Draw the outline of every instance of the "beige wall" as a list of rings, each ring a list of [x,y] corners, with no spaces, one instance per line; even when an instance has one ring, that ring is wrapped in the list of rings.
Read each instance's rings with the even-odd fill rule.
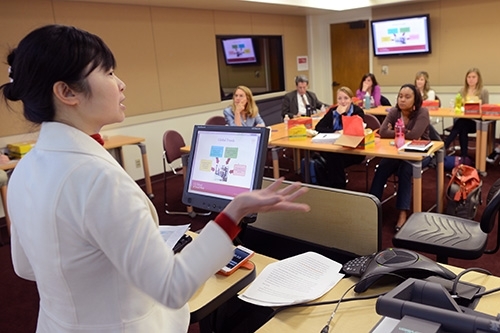
[[[413,81],[415,73],[420,70],[429,71],[432,86],[444,102],[454,97],[464,82],[465,74],[470,67],[477,67],[481,70],[485,84],[490,93],[490,103],[500,103],[500,43],[497,42],[500,31],[500,23],[496,16],[500,9],[500,0],[435,0],[412,4],[379,6],[372,9],[361,9],[308,17],[308,33],[309,53],[311,57],[311,66],[310,70],[311,84],[321,100],[327,102],[332,102],[331,75],[330,38],[329,34],[330,24],[404,16],[426,13],[430,14],[432,54],[428,55],[383,58],[371,57],[370,67],[382,87],[383,93],[394,102],[397,91],[402,84]],[[381,70],[384,65],[389,66],[389,75],[383,75]]]
[[[500,43],[498,43],[498,37],[500,33],[500,23],[498,19],[498,13],[500,13],[500,1],[492,0],[477,0],[473,1],[465,0],[441,0],[420,3],[374,8],[372,12],[372,19],[378,19],[428,13],[430,14],[432,54],[398,57],[375,57],[373,61],[373,71],[381,85],[399,85],[413,80],[415,73],[420,70],[425,70],[429,72],[432,85],[464,85],[465,74],[469,68],[476,67],[480,69],[482,73],[484,84],[489,85],[500,85]],[[383,65],[389,67],[389,75],[380,75]]]
[[[215,35],[282,35],[285,58],[285,75],[287,87],[293,87],[293,79],[297,74],[295,60],[297,56],[307,54],[306,17],[226,12],[219,11],[178,9],[159,7],[52,1],[46,0],[17,1],[7,0],[1,2],[0,19],[0,53],[2,57],[29,31],[41,25],[55,23],[73,25],[101,36],[113,51],[118,62],[117,75],[126,82],[127,113],[129,117],[159,113],[158,118],[165,119],[207,111],[194,107],[219,102],[220,94]],[[8,111],[4,104],[0,104],[0,138],[30,131],[19,114],[20,106],[13,105],[18,112]],[[2,60],[0,67],[0,84],[7,82],[7,66]]]

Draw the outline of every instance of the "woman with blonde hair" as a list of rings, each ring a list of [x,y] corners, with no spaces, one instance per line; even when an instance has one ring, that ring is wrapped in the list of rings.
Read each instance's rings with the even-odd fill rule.
[[[265,127],[265,123],[259,114],[257,105],[256,104],[251,91],[247,86],[237,86],[233,94],[233,100],[232,105],[228,106],[223,112],[227,125],[231,126],[260,127]]]
[[[421,94],[422,98],[422,100],[427,100],[431,101],[436,99],[436,95],[434,91],[435,90],[430,89],[429,76],[429,74],[425,71],[420,71],[416,73],[414,84]]]
[[[483,104],[489,103],[489,95],[488,90],[484,88],[481,74],[478,68],[471,68],[466,73],[464,86],[459,92],[464,102],[475,102],[479,101]],[[475,121],[470,119],[460,118],[455,121],[449,136],[445,139],[445,148],[448,148],[458,134],[459,137],[460,147],[460,153],[462,157],[468,156],[468,133],[476,133],[476,125]]]

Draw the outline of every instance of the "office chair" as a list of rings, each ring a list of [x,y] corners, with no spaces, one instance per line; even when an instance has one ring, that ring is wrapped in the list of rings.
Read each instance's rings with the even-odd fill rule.
[[[472,260],[481,257],[483,253],[489,254],[496,253],[500,247],[500,228],[497,234],[496,248],[490,250],[486,249],[488,236],[494,227],[495,223],[495,216],[500,222],[500,217],[498,214],[500,207],[500,192],[497,187],[492,186],[490,192],[495,191],[494,195],[488,194],[491,199],[488,203],[481,217],[480,223],[472,220],[444,214],[425,212],[413,213],[393,239],[394,246],[433,254],[437,256],[436,261],[447,264],[449,257],[455,258]]]
[[[182,163],[179,163],[182,157],[181,151],[180,149],[186,145],[181,135],[176,130],[168,130],[164,133],[163,140],[163,144],[164,152],[163,150],[164,192],[164,199],[165,213],[171,215],[187,215],[193,218],[198,215],[205,216],[209,216],[212,212],[200,213],[194,211],[191,206],[187,206],[186,211],[170,211],[167,209],[168,205],[167,200],[167,164],[175,176],[183,176]]]
[[[389,99],[382,95],[381,94],[380,101],[381,105],[384,106],[392,106],[389,100]]]
[[[205,122],[205,125],[226,125],[226,122],[224,117],[222,116],[214,116],[210,118]]]

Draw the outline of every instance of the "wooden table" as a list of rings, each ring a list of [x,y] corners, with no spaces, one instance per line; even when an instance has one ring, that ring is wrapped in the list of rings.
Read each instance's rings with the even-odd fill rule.
[[[117,153],[117,158],[119,163],[124,166],[123,162],[124,160],[122,147],[126,145],[134,145],[138,146],[141,152],[142,162],[144,174],[145,183],[146,187],[146,193],[151,199],[154,198],[154,194],[152,190],[151,178],[150,177],[149,166],[147,154],[146,147],[144,143],[145,139],[140,137],[135,137],[119,135],[107,137],[104,141],[104,148],[108,150],[115,150]]]
[[[495,120],[500,119],[498,116],[492,116],[486,119],[479,114],[459,114],[455,113],[454,108],[446,107],[448,108],[440,108],[433,110],[429,110],[429,117],[446,117],[470,119],[476,121],[476,144],[475,165],[479,172],[484,175],[486,174],[486,154],[488,143],[487,137],[488,137],[488,122],[482,121],[488,119]],[[381,106],[376,108],[364,110],[365,113],[381,116],[385,116],[391,107]]]
[[[305,160],[304,167],[305,180],[308,180],[309,170],[308,170],[310,154],[311,150],[346,154],[375,156],[385,158],[401,159],[411,164],[413,169],[413,212],[420,212],[422,209],[421,205],[422,199],[422,160],[427,156],[436,153],[438,163],[436,168],[437,172],[437,212],[443,212],[444,190],[444,169],[443,164],[444,150],[443,152],[444,143],[436,140],[430,150],[424,154],[418,153],[399,152],[391,143],[392,139],[376,139],[375,147],[363,149],[354,149],[333,144],[322,144],[312,143],[310,136],[304,140],[290,140],[286,137],[280,136],[281,131],[280,127],[284,127],[284,124],[277,124],[270,127],[276,130],[278,138],[271,137],[270,145],[300,150],[304,151]],[[273,177],[277,178],[276,171]],[[279,161],[273,161],[273,165]]]
[[[126,145],[135,145],[139,147],[141,152],[143,169],[145,178],[146,192],[149,197],[151,198],[155,197],[152,191],[152,186],[150,176],[148,159],[147,154],[146,147],[144,143],[145,139],[140,137],[125,136],[121,135],[107,137],[104,141],[103,147],[108,150],[115,150],[117,153],[116,159],[117,157],[119,163],[123,166],[123,162],[124,160],[122,147]],[[17,164],[19,160],[12,160],[8,163],[0,164],[0,169],[5,170],[13,169]]]

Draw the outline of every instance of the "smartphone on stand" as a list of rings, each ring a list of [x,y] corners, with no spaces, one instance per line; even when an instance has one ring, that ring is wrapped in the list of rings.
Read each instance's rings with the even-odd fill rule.
[[[240,245],[235,248],[233,257],[230,262],[223,267],[218,273],[222,274],[227,276],[230,275],[249,260],[253,255],[254,251],[251,250]]]

